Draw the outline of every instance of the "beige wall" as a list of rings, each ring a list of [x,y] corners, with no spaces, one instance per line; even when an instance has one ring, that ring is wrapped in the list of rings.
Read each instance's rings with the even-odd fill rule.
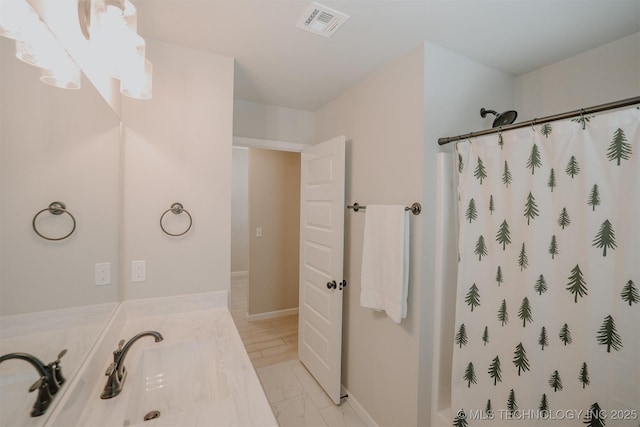
[[[317,112],[317,143],[342,134],[347,136],[346,185],[346,203],[410,204],[416,200],[428,207],[422,199],[422,184],[424,127],[423,81],[424,77],[422,46],[361,82]],[[344,293],[342,382],[380,426],[411,426],[417,423],[418,344],[420,315],[418,306],[422,271],[420,264],[422,224],[421,217],[411,217],[411,242],[410,277],[407,318],[398,325],[383,313],[363,308],[359,306],[362,242],[365,213],[347,211],[345,221],[345,277],[349,284]]]
[[[526,120],[561,113],[628,98],[640,95],[640,33],[634,34],[597,48],[520,76],[516,80],[516,91],[515,102],[520,115],[519,119]]]
[[[124,176],[121,257],[123,265],[122,272],[123,299],[133,299],[229,289],[230,278],[231,167],[233,96],[233,59],[154,40],[147,40],[147,55],[154,65],[153,98],[147,102],[124,98],[122,113],[124,136],[123,171]],[[162,232],[159,225],[159,217],[174,202],[181,202],[193,217],[193,228],[183,237],[170,237]],[[147,260],[147,281],[142,283],[131,283],[131,260]],[[183,231],[182,225],[175,224],[175,232]],[[169,212],[169,221],[179,221]]]
[[[255,315],[298,307],[298,293],[300,190],[300,154],[296,153],[250,148],[249,153],[249,300],[248,314]],[[256,237],[256,227],[262,227],[262,237]]]
[[[232,178],[231,231],[231,272],[248,272],[249,268],[249,230],[248,219],[249,215],[248,202],[248,148],[240,147],[233,147],[232,154]]]
[[[85,77],[82,90],[73,91],[58,89],[41,83],[39,69],[22,63],[14,57],[15,42],[0,37],[0,115],[2,122],[0,129],[0,254],[0,315],[19,313],[114,301],[118,301],[118,227],[120,207],[119,189],[120,183],[119,160],[120,155],[119,120]],[[34,215],[54,201],[62,201],[76,218],[77,228],[69,238],[56,242],[44,241],[33,232],[31,222]],[[37,217],[40,230],[53,236],[61,236],[70,232],[71,222],[66,215],[56,217],[46,212]],[[96,287],[94,283],[94,263],[111,262],[112,285]]]
[[[315,120],[314,113],[302,110],[262,104],[240,100],[234,100],[234,136],[291,142],[309,145],[313,143],[315,128]]]
[[[231,157],[233,100],[233,59],[148,39],[147,53],[154,65],[154,92],[152,101],[141,101],[124,98],[122,113],[124,128],[120,147],[120,121],[85,78],[82,91],[66,91],[40,84],[38,70],[14,59],[12,42],[2,38],[1,150],[2,154],[0,214],[1,237],[0,315],[129,299],[228,289],[230,265]],[[62,200],[76,217],[78,224],[75,234],[62,242],[47,242],[37,237],[31,229],[31,217],[54,200]],[[193,216],[194,226],[184,237],[172,238],[162,233],[158,224],[160,215],[175,201],[180,201]],[[94,283],[94,263],[111,262],[112,285],[96,287]],[[131,284],[131,260],[147,260],[147,282]]]

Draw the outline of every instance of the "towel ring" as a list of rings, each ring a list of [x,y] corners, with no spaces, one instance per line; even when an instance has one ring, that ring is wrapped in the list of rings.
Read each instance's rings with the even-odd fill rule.
[[[75,231],[76,227],[76,221],[74,216],[70,212],[66,210],[66,205],[62,202],[54,201],[46,208],[41,210],[35,214],[32,221],[32,225],[33,229],[38,236],[44,239],[51,241],[58,241],[63,240],[69,237]],[[39,232],[36,226],[37,217],[46,211],[54,215],[60,215],[64,213],[70,216],[73,222],[72,228],[70,232],[62,237],[54,238],[46,236]]]
[[[164,233],[170,236],[176,237],[181,236],[187,233],[191,228],[193,224],[193,219],[189,212],[185,209],[181,203],[176,202],[171,205],[171,208],[167,210],[161,215],[160,220],[160,227]],[[174,214],[178,215],[185,212],[189,219],[189,224],[185,231],[181,233],[176,233],[178,234],[171,233],[164,228],[163,224],[163,220],[165,215],[170,212]]]

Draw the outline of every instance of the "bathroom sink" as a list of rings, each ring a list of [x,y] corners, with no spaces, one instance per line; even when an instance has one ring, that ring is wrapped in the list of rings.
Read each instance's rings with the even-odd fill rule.
[[[33,419],[30,415],[35,399],[35,393],[28,393],[29,388],[38,378],[35,371],[31,366],[27,365],[28,372],[21,371],[11,372],[5,375],[0,375],[0,426],[27,425],[31,425],[35,426],[43,424],[46,419],[46,415]]]
[[[124,419],[123,426],[132,426],[143,422],[147,419],[163,418],[228,398],[230,394],[223,362],[214,340],[205,341],[194,341],[146,349],[141,356],[139,365],[135,372],[130,371],[124,390],[129,392],[129,400]]]

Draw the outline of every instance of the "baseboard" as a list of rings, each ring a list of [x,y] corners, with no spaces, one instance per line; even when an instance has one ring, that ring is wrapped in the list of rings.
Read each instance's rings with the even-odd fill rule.
[[[347,388],[342,385],[342,395],[348,394],[348,397],[346,401],[356,413],[367,427],[380,427],[371,416],[361,404],[357,400],[353,395]]]
[[[248,321],[253,321],[281,317],[297,314],[299,309],[297,308],[293,308],[281,310],[262,313],[247,315]]]

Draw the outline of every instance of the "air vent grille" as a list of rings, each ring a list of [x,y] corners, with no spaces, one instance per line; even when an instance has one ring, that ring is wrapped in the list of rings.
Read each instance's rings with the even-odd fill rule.
[[[315,2],[313,2],[305,11],[298,21],[296,25],[299,28],[328,38],[332,36],[338,29],[350,16],[337,11]]]

